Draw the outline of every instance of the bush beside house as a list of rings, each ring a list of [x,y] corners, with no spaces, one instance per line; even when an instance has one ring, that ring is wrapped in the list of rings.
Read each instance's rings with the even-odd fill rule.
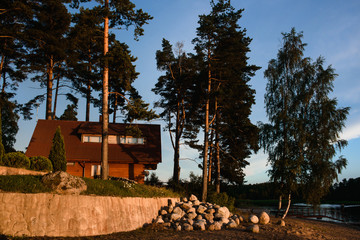
[[[5,166],[18,168],[22,168],[29,169],[30,167],[30,161],[28,157],[24,154],[20,152],[11,152],[5,154],[2,160],[3,165]]]
[[[53,166],[51,162],[47,157],[41,156],[37,156],[33,157],[30,157],[30,168],[31,170],[42,171],[53,171]]]
[[[53,171],[53,166],[50,160],[47,158],[43,156],[37,156],[29,158],[23,153],[21,152],[11,152],[6,154],[5,153],[1,163],[0,164],[7,167],[20,168],[21,168],[38,171],[49,171],[47,172]]]

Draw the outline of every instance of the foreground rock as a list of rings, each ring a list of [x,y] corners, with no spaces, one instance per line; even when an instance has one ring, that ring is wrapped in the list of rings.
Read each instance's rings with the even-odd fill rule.
[[[260,230],[258,225],[256,224],[257,225],[252,225],[248,226],[246,230],[249,232],[258,233],[259,233],[259,229]]]
[[[259,223],[265,225],[269,223],[270,221],[270,219],[269,215],[265,212],[261,212],[260,216],[259,217]]]
[[[227,207],[222,207],[215,204],[200,202],[193,194],[188,198],[182,198],[181,202],[169,203],[168,206],[164,207],[159,211],[159,215],[153,221],[153,223],[166,228],[171,228],[177,231],[183,230],[184,231],[188,231],[197,230],[202,231],[206,230],[211,231],[217,231],[223,229],[237,228],[244,220],[242,216],[232,214]],[[264,211],[259,217],[252,215],[247,222],[258,224],[260,217],[260,224],[269,224],[270,218]],[[259,227],[256,225],[255,230],[250,230],[253,232],[258,232]]]
[[[278,226],[279,225],[283,227],[285,226],[285,221],[282,219],[281,218],[278,222]]]
[[[249,218],[249,222],[256,224],[259,222],[259,218],[255,215],[250,215]]]
[[[84,180],[78,177],[73,176],[65,172],[59,171],[56,172],[47,174],[42,177],[42,181],[44,185],[51,188],[55,193],[73,195],[79,195],[82,191],[86,191],[87,190],[87,186]]]

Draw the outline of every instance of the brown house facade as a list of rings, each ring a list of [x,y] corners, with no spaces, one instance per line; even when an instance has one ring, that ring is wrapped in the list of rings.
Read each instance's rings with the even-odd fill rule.
[[[64,138],[67,162],[67,172],[76,176],[82,176],[90,178],[100,175],[101,169],[101,122],[95,122],[69,121],[57,120],[38,120],[38,121],[26,152],[26,156],[49,156],[52,140],[57,127],[60,126],[62,134]],[[126,131],[127,124],[115,123],[109,123],[109,143],[108,150],[109,176],[116,177],[125,177],[140,182],[144,182],[145,170],[154,170],[161,161],[161,140],[160,125],[146,124],[135,124],[142,132],[141,137],[127,136]]]

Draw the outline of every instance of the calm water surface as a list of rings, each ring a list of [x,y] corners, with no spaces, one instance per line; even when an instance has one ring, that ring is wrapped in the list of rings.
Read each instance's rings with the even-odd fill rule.
[[[308,217],[308,218],[329,221],[341,222],[350,223],[360,223],[360,205],[351,205],[329,204],[321,204],[318,208],[314,208],[310,205],[306,204],[300,204],[295,204],[291,205],[288,215]],[[270,211],[276,213],[276,209],[271,209]]]

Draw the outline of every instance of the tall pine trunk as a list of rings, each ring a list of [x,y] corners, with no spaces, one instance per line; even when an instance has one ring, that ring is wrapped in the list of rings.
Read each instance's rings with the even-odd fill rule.
[[[207,168],[208,160],[208,147],[209,141],[208,137],[209,131],[209,112],[211,85],[211,74],[210,53],[210,49],[208,52],[208,62],[209,60],[208,67],[208,79],[207,94],[206,98],[205,115],[205,119],[204,140],[204,147],[203,154],[204,152],[203,163],[203,170],[202,197],[202,201],[206,203],[207,195],[208,180],[207,176],[208,166]]]
[[[118,103],[117,98],[118,100],[117,94],[115,94],[115,99],[113,111],[113,123],[116,123],[116,115]]]
[[[218,109],[217,100],[215,102],[216,113],[215,126],[215,151],[216,169],[216,181],[215,179],[216,185],[216,192],[219,193],[220,193],[220,155],[219,136],[219,120],[220,118]]]
[[[180,180],[180,163],[179,165],[180,157],[180,103],[178,98],[177,103],[176,124],[175,134],[174,153],[174,158],[173,177],[173,181],[178,184]]]
[[[208,184],[211,185],[212,179],[212,167],[213,163],[212,158],[213,160],[213,139],[214,131],[215,130],[211,129],[210,138],[209,143],[210,141],[208,160],[209,158],[208,173]]]
[[[87,86],[86,99],[86,117],[85,121],[87,121],[88,122],[90,118],[90,108],[91,92],[91,81],[89,78]]]
[[[58,97],[58,93],[59,85],[60,77],[58,74],[57,80],[55,92],[54,106],[52,115],[52,119],[55,119],[56,114],[57,102]]]
[[[53,79],[53,68],[54,64],[53,60],[53,56],[50,56],[50,61],[48,66],[47,81],[47,90],[46,109],[46,117],[45,115],[46,120],[52,120],[52,97]]]
[[[2,75],[5,59],[5,55],[3,54],[2,54],[0,66],[0,80]],[[4,83],[2,88],[4,89],[5,86]]]
[[[85,121],[87,121],[87,123],[90,119],[90,110],[91,92],[91,79],[89,78],[87,83],[86,100],[86,117]],[[89,46],[89,54],[88,56],[89,60],[89,65],[88,70],[90,74],[92,70],[91,53],[91,49]]]
[[[102,167],[101,176],[103,180],[108,180],[108,173],[109,169],[108,164],[108,125],[109,121],[108,108],[108,70],[109,72],[108,66],[108,62],[106,58],[108,51],[108,45],[109,23],[108,13],[109,7],[109,0],[105,0],[105,9],[106,15],[104,19],[104,56],[105,58],[103,72],[103,87],[102,94],[103,92],[102,117],[102,138],[101,165]]]

